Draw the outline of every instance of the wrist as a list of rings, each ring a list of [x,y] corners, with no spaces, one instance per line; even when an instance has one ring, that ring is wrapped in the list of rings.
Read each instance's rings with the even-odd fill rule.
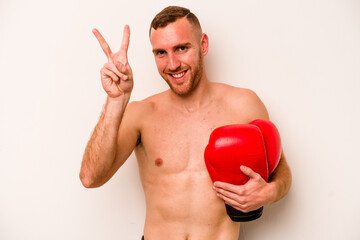
[[[277,201],[277,186],[275,182],[269,182],[268,185],[268,196],[269,196],[268,200],[268,204],[271,204]]]
[[[116,108],[117,109],[124,109],[128,103],[130,99],[130,93],[126,94],[124,94],[117,97],[113,97],[107,96],[107,105],[111,105],[111,106]]]
[[[130,98],[131,94],[132,93],[125,93],[117,97],[112,97],[108,95],[107,97],[107,101],[110,102],[117,104],[125,103],[127,104]]]
[[[111,118],[111,119],[115,118],[116,119],[121,118],[130,99],[130,94],[125,94],[118,97],[107,97],[107,100],[104,108],[106,116]]]

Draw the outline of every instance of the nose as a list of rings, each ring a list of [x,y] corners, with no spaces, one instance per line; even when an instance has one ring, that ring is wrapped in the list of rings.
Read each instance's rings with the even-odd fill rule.
[[[169,54],[168,65],[168,69],[171,71],[176,71],[176,70],[180,69],[181,64],[179,60],[175,54]]]

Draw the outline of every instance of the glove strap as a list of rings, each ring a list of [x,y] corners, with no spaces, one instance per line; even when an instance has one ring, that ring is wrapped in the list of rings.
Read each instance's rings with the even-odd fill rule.
[[[231,219],[232,221],[239,222],[246,222],[255,220],[261,217],[263,211],[263,207],[253,211],[245,213],[236,209],[229,205],[225,204],[227,213]]]

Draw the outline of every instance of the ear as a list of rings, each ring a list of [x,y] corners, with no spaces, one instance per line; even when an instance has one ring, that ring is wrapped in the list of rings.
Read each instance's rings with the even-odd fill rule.
[[[203,56],[207,55],[209,46],[209,42],[208,37],[204,32],[201,37],[201,51]]]

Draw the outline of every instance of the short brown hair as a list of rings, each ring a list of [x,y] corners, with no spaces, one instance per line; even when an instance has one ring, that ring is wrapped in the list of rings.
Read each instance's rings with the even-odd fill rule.
[[[175,6],[168,6],[156,15],[152,21],[150,26],[149,33],[150,34],[152,28],[156,29],[165,27],[170,23],[172,23],[181,18],[186,17],[190,24],[191,24],[202,31],[200,23],[198,19],[189,9],[181,7]]]

